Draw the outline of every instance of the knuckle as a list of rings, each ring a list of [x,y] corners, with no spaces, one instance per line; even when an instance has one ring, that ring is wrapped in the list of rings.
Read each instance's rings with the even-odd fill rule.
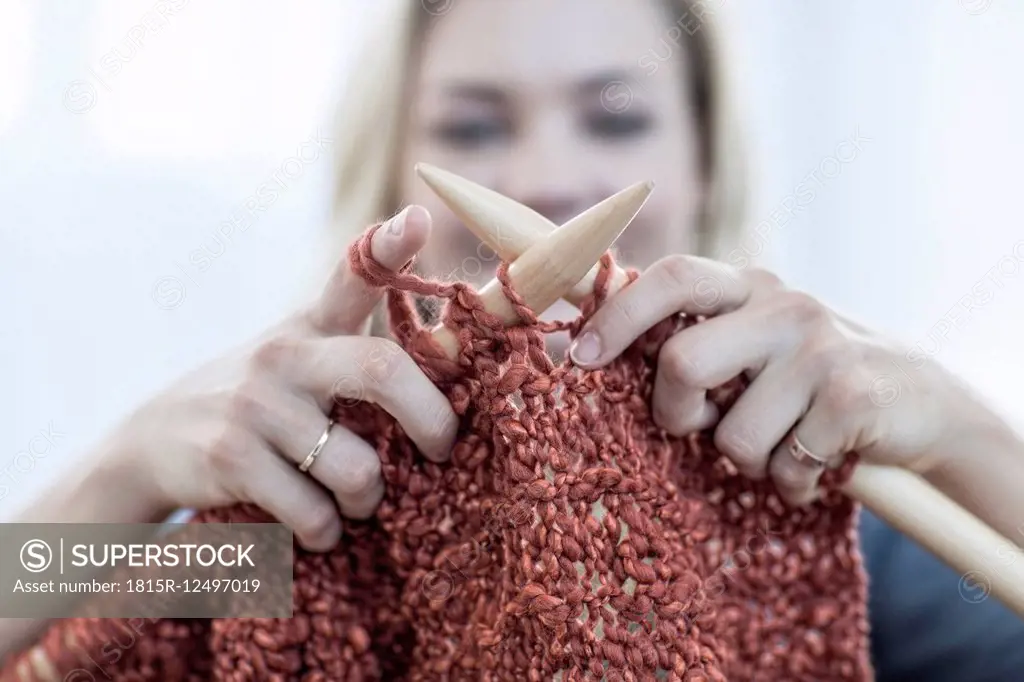
[[[686,386],[708,388],[702,385],[705,376],[704,365],[695,353],[687,351],[681,348],[670,348],[666,347],[659,353],[658,370],[670,384],[677,384]]]
[[[844,368],[849,366],[852,359],[848,346],[843,340],[828,333],[814,334],[804,343],[801,352],[803,362],[807,365],[807,369],[818,375],[827,375],[839,368]]]
[[[773,272],[760,267],[754,267],[749,270],[748,276],[756,288],[763,289],[778,289],[784,286],[783,280]]]
[[[694,420],[687,418],[686,415],[680,414],[676,411],[667,411],[655,408],[653,418],[656,424],[666,431],[670,435],[676,437],[684,437],[695,430],[695,425]]]
[[[252,380],[245,380],[227,397],[228,405],[227,409],[229,417],[232,421],[236,420],[245,423],[257,423],[266,419],[267,409],[267,402],[260,387]]]
[[[402,348],[395,342],[389,339],[376,338],[371,339],[365,350],[362,351],[359,357],[359,366],[375,384],[385,384],[393,379],[401,369],[405,354]]]
[[[609,312],[601,314],[598,319],[595,315],[595,320],[600,320],[602,331],[620,326],[632,327],[638,321],[642,319],[643,302],[629,296],[613,296],[605,304],[603,308]]]
[[[338,495],[344,498],[363,496],[372,491],[377,487],[381,479],[381,464],[375,453],[372,457],[360,458],[358,462],[353,462],[348,465],[340,478],[337,491]]]
[[[756,433],[750,428],[741,424],[727,423],[720,426],[715,433],[715,443],[717,448],[738,466],[746,468],[757,467],[767,459],[767,453],[759,444],[759,440]]]
[[[807,475],[800,471],[794,467],[786,466],[780,466],[774,468],[772,475],[777,484],[782,487],[791,490],[806,487],[809,483]]]
[[[282,366],[296,352],[297,342],[293,339],[283,336],[276,336],[259,344],[252,353],[251,364],[259,370],[274,370]]]
[[[781,296],[778,304],[783,314],[789,319],[801,325],[811,325],[822,324],[830,318],[827,308],[811,295],[800,291],[788,291]]]
[[[875,375],[861,370],[842,367],[837,367],[828,372],[821,395],[826,407],[832,412],[838,415],[859,410],[865,406],[870,399],[870,393],[871,383]]]
[[[431,401],[437,403],[436,407],[430,410],[430,416],[428,419],[429,429],[428,436],[440,443],[449,443],[455,438],[458,428],[458,420],[450,404],[442,398],[437,401]]]
[[[374,338],[374,345],[380,350],[378,351],[389,356],[396,356],[400,355],[404,352],[401,346],[394,340],[386,338]]]
[[[669,287],[687,289],[693,284],[695,268],[691,257],[679,254],[669,256],[661,260],[654,266]]]
[[[234,476],[244,469],[246,457],[245,449],[243,445],[246,441],[245,435],[238,429],[230,428],[225,428],[215,437],[210,440],[203,449],[206,458],[212,470],[216,473],[227,476]]]
[[[323,539],[328,537],[337,526],[337,513],[333,505],[327,501],[311,503],[309,510],[305,511],[297,524],[299,527],[295,529],[299,534],[309,539]]]

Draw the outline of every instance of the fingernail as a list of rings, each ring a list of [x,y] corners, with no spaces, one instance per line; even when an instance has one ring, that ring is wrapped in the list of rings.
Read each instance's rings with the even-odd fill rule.
[[[389,219],[385,229],[389,235],[400,236],[405,226],[405,221],[411,207],[406,206],[401,212]]]
[[[570,348],[570,356],[575,363],[580,364],[586,364],[595,362],[600,357],[601,351],[601,343],[600,338],[596,332],[592,331],[586,331],[573,342]]]

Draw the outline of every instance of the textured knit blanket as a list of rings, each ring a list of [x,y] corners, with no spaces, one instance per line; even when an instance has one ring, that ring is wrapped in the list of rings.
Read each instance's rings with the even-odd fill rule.
[[[846,469],[825,474],[822,500],[800,510],[781,503],[770,481],[746,480],[714,448],[711,431],[672,438],[654,424],[650,410],[658,346],[675,330],[700,320],[667,319],[607,368],[593,372],[553,362],[545,352],[544,334],[561,329],[574,335],[606,296],[612,257],[605,255],[594,293],[577,321],[544,324],[515,296],[503,265],[498,274],[524,322],[509,329],[484,310],[476,292],[466,284],[427,281],[405,271],[393,274],[371,259],[368,234],[349,251],[354,268],[370,283],[385,288],[392,335],[446,394],[462,422],[451,462],[436,465],[419,454],[392,417],[370,403],[339,406],[336,418],[377,448],[387,491],[374,520],[347,523],[341,545],[331,553],[315,555],[296,548],[293,618],[283,619],[168,620],[154,624],[111,664],[99,648],[130,631],[125,620],[59,620],[36,647],[9,662],[0,680],[59,679],[78,669],[71,682],[95,680],[598,680],[638,680],[827,682],[872,679],[867,640],[866,587],[855,527],[856,505],[837,491]],[[444,355],[417,314],[412,296],[447,299],[442,319],[459,333],[462,352],[455,362]],[[272,521],[262,511],[244,505],[202,513],[197,522]],[[711,396],[725,410],[744,388],[738,379]]]

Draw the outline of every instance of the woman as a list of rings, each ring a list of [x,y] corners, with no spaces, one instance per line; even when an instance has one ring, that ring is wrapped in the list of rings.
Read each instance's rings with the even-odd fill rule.
[[[810,502],[822,467],[857,449],[866,460],[913,469],[1006,535],[1013,535],[1024,512],[1013,483],[1024,471],[1024,442],[963,384],[934,363],[911,366],[903,348],[840,316],[806,294],[790,291],[776,277],[727,257],[741,241],[742,167],[713,28],[715,3],[656,0],[518,0],[514,2],[395,0],[381,16],[381,31],[350,90],[335,139],[342,145],[337,196],[336,264],[319,298],[251,344],[195,372],[140,409],[41,504],[24,515],[24,521],[157,521],[179,507],[203,508],[243,501],[258,503],[294,529],[302,545],[325,551],[341,540],[341,517],[370,517],[384,492],[375,451],[341,427],[324,430],[334,400],[371,400],[393,414],[428,459],[446,460],[458,426],[449,404],[406,354],[385,339],[367,336],[379,297],[348,269],[343,247],[378,216],[397,212],[373,238],[373,254],[384,265],[397,269],[415,255],[425,274],[481,282],[492,276],[496,261],[411,173],[414,161],[429,161],[506,194],[560,223],[637,179],[653,179],[659,188],[618,245],[626,260],[643,271],[638,281],[603,306],[568,352],[583,367],[602,367],[656,322],[676,312],[716,314],[713,320],[675,335],[661,350],[653,409],[658,423],[677,435],[714,426],[717,446],[751,477],[771,476],[789,502]],[[869,518],[865,540],[874,588],[888,599],[872,604],[876,634],[899,639],[877,641],[879,679],[998,680],[1020,662],[991,635],[1024,633],[1021,623],[990,602],[970,607],[984,619],[987,637],[975,642],[947,615],[938,621],[953,659],[943,660],[919,628],[899,624],[901,573],[883,574],[880,562],[901,543]],[[706,390],[745,371],[754,382],[728,414],[718,414],[705,398]],[[871,393],[895,361],[915,379],[888,408]],[[956,593],[922,600],[919,609],[963,605]],[[941,569],[917,556],[916,572],[935,575]],[[324,446],[313,467],[299,471],[314,445]],[[562,319],[572,314],[562,307],[548,313]]]

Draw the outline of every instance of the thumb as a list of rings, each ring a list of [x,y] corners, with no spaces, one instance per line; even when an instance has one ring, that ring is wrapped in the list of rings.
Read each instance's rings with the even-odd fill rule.
[[[347,251],[329,279],[313,311],[313,323],[326,334],[351,334],[358,333],[382,296],[382,289],[367,284],[363,278],[351,269]],[[430,234],[431,220],[429,212],[421,206],[413,204],[386,221],[374,232],[370,246],[373,258],[386,268],[398,271],[423,248]]]

